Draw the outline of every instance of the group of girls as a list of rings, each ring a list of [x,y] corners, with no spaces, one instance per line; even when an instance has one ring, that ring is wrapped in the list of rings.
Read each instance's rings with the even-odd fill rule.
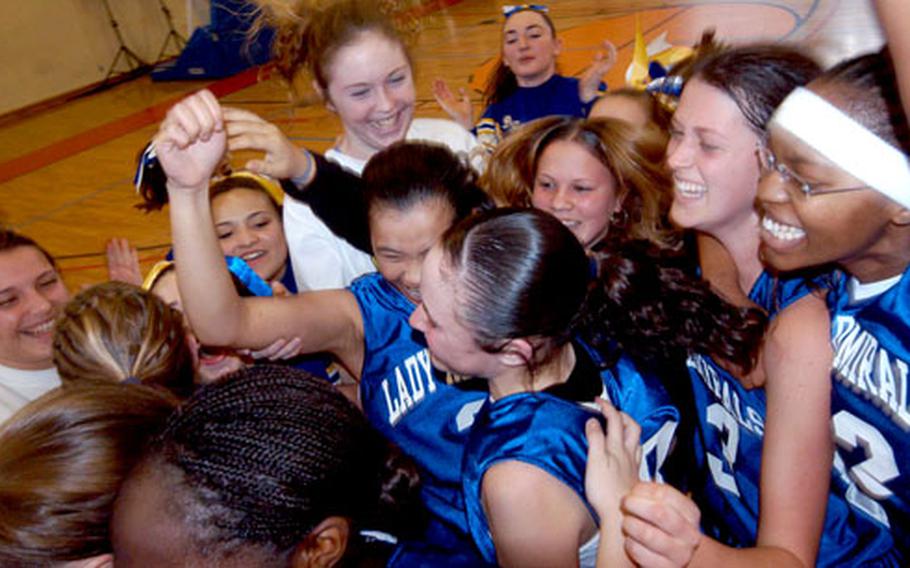
[[[908,557],[907,424],[907,268],[910,263],[910,129],[900,104],[887,51],[851,59],[824,73],[798,51],[777,46],[705,47],[685,69],[685,84],[667,134],[649,111],[647,124],[610,118],[544,117],[512,132],[494,151],[479,179],[469,164],[470,134],[443,120],[422,133],[413,120],[413,71],[402,41],[370,3],[349,1],[278,24],[279,67],[292,79],[304,65],[345,131],[325,158],[294,146],[272,125],[246,111],[222,107],[209,91],[198,92],[171,108],[154,141],[169,200],[180,304],[196,337],[208,346],[329,353],[357,381],[359,412],[325,382],[285,369],[252,366],[191,396],[194,351],[177,311],[134,286],[112,284],[82,293],[70,306],[50,256],[12,232],[0,254],[19,280],[0,290],[0,309],[17,319],[1,362],[23,372],[58,369],[65,386],[22,410],[0,429],[0,439],[26,453],[7,456],[0,443],[1,497],[0,524],[0,559],[91,562],[130,565],[549,565],[903,565]],[[248,208],[217,220],[210,182],[229,149],[258,149],[266,154],[246,167],[283,180],[287,229],[291,203],[321,236],[287,237],[291,256],[314,248],[329,254],[314,268],[292,262],[294,275],[331,273],[330,290],[301,284],[300,294],[245,298],[235,286],[218,238],[246,225]],[[156,411],[144,418],[155,439],[111,447],[116,456],[84,456],[105,481],[72,498],[92,503],[99,515],[75,521],[87,537],[110,526],[110,542],[57,544],[65,514],[41,542],[32,540],[37,516],[19,496],[38,489],[26,466],[68,449],[49,437],[56,416],[91,391],[118,388]],[[505,44],[524,32],[514,49],[531,50],[510,64],[522,89],[521,65],[540,62],[531,42],[556,35],[544,9],[531,5],[506,13]],[[108,413],[87,407],[83,443],[116,435],[90,426],[124,418],[113,405]],[[269,281],[288,274],[256,262],[274,249],[241,251]],[[427,131],[457,133],[438,146]],[[51,321],[62,313],[51,353]],[[172,373],[144,373],[164,364]]]

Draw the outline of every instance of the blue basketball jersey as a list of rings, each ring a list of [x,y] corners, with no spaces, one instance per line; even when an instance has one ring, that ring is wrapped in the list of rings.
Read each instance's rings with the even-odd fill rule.
[[[828,298],[832,317],[832,340],[834,346],[832,420],[836,447],[832,488],[857,512],[857,516],[872,523],[885,534],[868,544],[884,551],[893,546],[902,559],[897,564],[905,565],[910,559],[910,403],[908,373],[910,366],[910,268],[896,284],[880,295],[857,302],[851,301],[847,278],[842,278]]]
[[[486,404],[478,416],[466,450],[463,472],[463,484],[468,523],[472,536],[484,559],[491,564],[496,562],[496,552],[482,503],[481,486],[484,474],[495,463],[505,461],[520,461],[540,468],[575,491],[585,504],[584,479],[587,450],[584,426],[586,421],[599,413],[576,402],[564,400],[544,392],[514,394]],[[589,508],[595,520],[597,515]]]
[[[455,549],[465,543],[470,547],[462,497],[460,472],[465,443],[476,413],[482,405],[487,395],[486,391],[462,389],[450,383],[446,376],[432,367],[424,335],[409,326],[408,318],[416,306],[376,272],[362,276],[349,286],[358,303],[363,317],[365,353],[360,383],[360,396],[363,409],[371,424],[388,439],[395,443],[417,463],[421,477],[421,496],[431,515],[431,529],[427,535],[434,540],[451,540],[432,544]]]
[[[708,356],[695,354],[688,359],[697,414],[696,443],[697,461],[707,467],[705,483],[692,489],[702,512],[702,526],[705,533],[719,541],[732,546],[755,547],[758,527],[761,461],[766,401],[764,389],[745,389],[738,379]],[[843,499],[832,492],[829,496],[817,561],[818,566],[866,565],[871,563],[891,564],[887,559],[882,559],[883,550],[868,543],[875,541],[879,532],[851,512]],[[750,299],[766,310],[770,319],[811,291],[811,287],[801,276],[780,280],[766,272],[761,274],[750,293]]]
[[[632,417],[641,427],[642,460],[639,475],[642,480],[663,482],[668,481],[663,467],[674,444],[676,436],[676,430],[680,422],[680,413],[657,375],[642,370],[626,355],[622,354],[613,365],[605,367],[602,356],[593,349],[580,342],[575,342],[576,346],[580,345],[584,347],[594,363],[599,368],[604,390],[602,396],[617,408]]]
[[[660,467],[673,444],[676,425],[680,422],[678,410],[670,403],[666,392],[654,376],[641,374],[628,358],[622,355],[613,366],[601,370],[602,360],[597,353],[576,341],[576,366],[568,382],[592,382],[594,387],[589,396],[581,395],[566,401],[567,395],[557,396],[559,387],[544,392],[520,393],[495,401],[488,401],[479,414],[472,430],[464,458],[463,483],[468,522],[473,537],[485,560],[492,563],[496,562],[496,554],[482,503],[481,486],[483,476],[489,467],[500,461],[521,461],[540,468],[573,489],[587,506],[584,489],[584,477],[587,454],[587,443],[584,426],[589,417],[600,417],[600,413],[581,402],[592,402],[598,396],[603,396],[635,419],[642,427],[643,460],[640,476],[645,479],[661,479]],[[598,519],[589,506],[593,518]]]

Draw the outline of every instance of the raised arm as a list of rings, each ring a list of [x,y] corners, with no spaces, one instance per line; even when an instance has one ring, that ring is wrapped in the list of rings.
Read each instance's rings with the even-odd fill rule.
[[[579,85],[579,99],[584,103],[590,103],[598,96],[600,84],[604,75],[615,65],[617,58],[617,52],[615,46],[608,40],[603,40],[602,44],[603,50],[596,52],[594,57],[590,65],[585,71],[580,78]]]
[[[228,148],[232,151],[255,151],[263,153],[263,157],[246,162],[246,168],[280,180],[285,193],[297,200],[307,204],[317,216],[336,235],[348,241],[351,245],[368,254],[372,254],[369,236],[366,205],[362,189],[362,181],[358,176],[319,155],[294,145],[277,126],[246,110],[224,106],[223,111],[228,138]]]
[[[187,315],[195,332],[203,342],[215,345],[261,348],[283,337],[300,337],[303,352],[330,351],[355,372],[359,372],[362,355],[362,319],[355,299],[347,290],[273,298],[241,298],[235,291],[218,245],[207,194],[209,177],[226,149],[226,136],[221,108],[211,92],[201,91],[183,100],[169,111],[155,140],[160,162],[168,177],[170,212],[179,287]]]

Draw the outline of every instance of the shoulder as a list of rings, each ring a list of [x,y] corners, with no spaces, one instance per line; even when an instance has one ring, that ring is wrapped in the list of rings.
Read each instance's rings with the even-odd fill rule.
[[[455,122],[447,119],[431,118],[418,118],[413,120],[407,134],[407,140],[422,140],[440,143],[448,147],[455,152],[470,151],[476,144],[476,140],[473,134]]]
[[[830,316],[824,299],[820,293],[812,292],[805,295],[782,310],[772,322],[767,333],[766,344],[777,344],[782,347],[816,343],[820,339],[825,343],[829,342]]]
[[[811,293],[796,301],[781,312],[773,321],[767,332],[762,352],[762,363],[765,367],[767,378],[766,388],[771,389],[779,382],[785,382],[790,386],[806,382],[812,383],[822,376],[828,376],[833,362],[833,349],[830,337],[830,317],[824,299],[816,293]]]
[[[557,74],[556,73],[551,80],[555,86],[556,85],[567,87],[577,88],[579,83],[579,79],[575,77],[568,77]]]
[[[516,461],[506,461],[495,464],[484,475],[482,490],[484,503],[489,519],[490,530],[496,547],[498,560],[503,564],[518,565],[565,565],[570,558],[577,562],[579,544],[586,526],[594,524],[580,496],[566,485],[537,467]],[[560,523],[552,524],[554,518],[560,519]]]

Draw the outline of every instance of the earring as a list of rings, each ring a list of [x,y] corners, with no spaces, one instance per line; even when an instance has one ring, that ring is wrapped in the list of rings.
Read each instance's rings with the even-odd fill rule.
[[[619,227],[621,228],[626,227],[629,221],[629,216],[628,212],[624,208],[620,208],[611,215],[610,222],[610,227]]]

